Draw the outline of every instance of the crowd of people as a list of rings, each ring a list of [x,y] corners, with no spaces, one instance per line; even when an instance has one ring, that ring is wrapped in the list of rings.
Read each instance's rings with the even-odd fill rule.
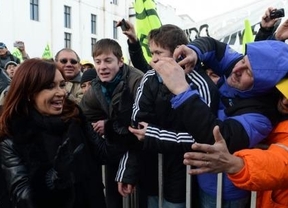
[[[269,7],[261,19],[260,28],[253,43],[247,43],[245,54],[237,53],[227,44],[210,37],[200,37],[189,43],[185,33],[177,25],[167,24],[150,31],[148,37],[148,44],[152,57],[149,64],[144,57],[133,24],[126,20],[127,27],[122,33],[128,37],[127,45],[133,66],[125,64],[121,47],[116,40],[105,38],[98,40],[93,47],[92,56],[94,63],[81,58],[74,49],[64,48],[58,51],[53,59],[49,60],[29,57],[23,41],[14,42],[22,54],[21,60],[11,54],[4,43],[0,43],[0,104],[1,108],[0,121],[0,207],[7,208],[97,208],[124,208],[123,198],[136,193],[139,208],[185,208],[189,206],[200,208],[215,208],[217,201],[217,173],[223,173],[222,208],[245,208],[250,205],[250,191],[257,191],[257,207],[288,207],[288,173],[287,169],[288,139],[288,46],[285,42],[288,37],[288,19],[278,26],[279,19],[272,19],[269,14],[277,8]],[[186,186],[193,187],[190,196],[192,203],[188,205]],[[160,159],[163,164],[161,172],[163,186],[158,180]],[[188,170],[192,183],[187,182],[187,166],[192,168]],[[158,191],[163,188],[163,200]],[[104,179],[102,169],[105,164]]]

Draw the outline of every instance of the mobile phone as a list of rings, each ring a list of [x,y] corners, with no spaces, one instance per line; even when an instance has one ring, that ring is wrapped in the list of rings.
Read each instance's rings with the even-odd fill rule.
[[[135,129],[138,129],[138,121],[132,120],[131,121],[131,127]]]
[[[270,14],[270,19],[273,19],[283,17],[285,16],[285,13],[284,8],[280,8],[280,9],[273,10]]]
[[[126,22],[124,18],[123,18],[120,23],[120,28],[121,26],[122,31],[126,31],[130,28],[128,24]]]
[[[24,47],[24,43],[19,41],[15,41],[17,42],[14,42],[13,46],[17,48],[22,47]]]

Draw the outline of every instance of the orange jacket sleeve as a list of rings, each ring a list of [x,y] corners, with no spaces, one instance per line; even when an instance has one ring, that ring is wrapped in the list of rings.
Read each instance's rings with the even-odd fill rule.
[[[288,121],[286,121],[278,124],[278,125],[271,133],[266,143],[273,143],[267,150],[255,149],[247,149],[236,152],[233,154],[242,158],[244,161],[245,165],[242,170],[235,174],[230,174],[228,176],[235,186],[248,190],[259,191],[288,188]]]

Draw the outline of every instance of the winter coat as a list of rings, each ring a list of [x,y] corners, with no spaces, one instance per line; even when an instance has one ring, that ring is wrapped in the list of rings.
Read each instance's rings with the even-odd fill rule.
[[[66,82],[66,89],[68,93],[69,96],[67,97],[78,104],[79,104],[83,96],[83,93],[82,93],[80,81],[81,81],[82,72],[79,72],[77,76],[73,78],[73,79]]]
[[[93,131],[91,125],[87,124],[82,113],[76,118],[64,122],[57,116],[42,116],[36,110],[30,109],[28,116],[20,116],[12,120],[10,124],[11,136],[3,138],[0,146],[1,162],[2,171],[7,183],[7,191],[14,207],[21,208],[43,208],[47,207],[60,208],[106,208],[101,174],[102,164],[107,163],[108,159],[115,159],[121,155],[123,151],[114,148]],[[65,182],[60,186],[53,186],[53,170],[54,160],[58,149],[68,137],[70,141],[69,149],[74,150],[80,145],[84,145],[83,149],[76,155],[74,155],[72,166],[69,170],[69,176],[62,179]]]
[[[8,51],[7,51],[5,55],[0,56],[0,68],[4,69],[7,62],[12,61],[17,62],[15,63],[20,64],[20,59],[15,56]]]
[[[288,206],[288,170],[287,166],[288,162],[288,119],[279,123],[273,130],[266,141],[266,144],[271,145],[267,150],[255,149],[245,149],[234,153],[235,156],[241,157],[244,161],[245,165],[241,171],[235,174],[229,174],[228,177],[237,187],[248,190],[257,191],[257,207],[262,208],[283,208]]]
[[[278,99],[274,94],[274,87],[287,73],[287,63],[288,57],[281,53],[287,53],[287,49],[282,51],[275,51],[275,57],[269,58],[267,54],[259,55],[262,49],[276,49],[270,45],[284,47],[283,43],[274,41],[257,43],[248,47],[248,56],[251,61],[252,69],[254,77],[254,84],[252,88],[244,92],[228,86],[225,80],[229,75],[235,64],[243,58],[243,55],[232,50],[228,45],[207,37],[195,39],[190,47],[197,53],[199,60],[209,67],[221,77],[219,84],[219,90],[221,97],[221,101],[218,111],[218,116],[213,115],[208,107],[201,99],[201,97],[194,86],[186,93],[182,94],[171,99],[172,107],[173,105],[186,130],[193,138],[185,136],[184,132],[171,132],[159,129],[152,125],[148,126],[145,136],[144,144],[144,148],[149,148],[153,147],[163,152],[176,151],[178,150],[191,151],[191,144],[195,142],[211,144],[215,142],[213,134],[213,129],[215,125],[219,125],[221,132],[226,140],[230,152],[234,152],[241,149],[254,146],[259,142],[268,136],[278,118],[278,113],[275,107]],[[223,200],[235,200],[249,196],[249,192],[237,188],[224,175]],[[216,197],[216,188],[217,178],[216,174],[202,174],[197,176],[200,187],[207,193]],[[179,103],[178,100],[185,101]],[[278,62],[279,56],[281,60]],[[180,100],[179,96],[183,96]]]
[[[138,89],[133,109],[132,119],[139,122],[142,121],[155,124],[167,129],[184,130],[183,128],[184,124],[178,119],[174,109],[171,106],[170,100],[173,96],[164,84],[155,70],[151,70],[146,72]],[[163,154],[163,176],[164,198],[170,202],[177,203],[185,202],[186,192],[186,166],[182,164],[183,158],[183,154],[178,152],[171,154],[171,152]],[[140,153],[140,160],[139,164],[140,168],[140,172],[139,187],[145,190],[149,196],[153,196],[158,195],[158,156],[156,146],[150,146]],[[204,102],[211,107],[215,115],[218,108],[219,99],[218,90],[216,86],[207,75],[205,71],[199,72],[193,70],[191,73],[186,76],[187,82],[195,84],[195,85],[203,97]],[[137,178],[135,174],[131,175],[132,168],[127,165],[129,161],[134,155],[130,153],[123,158],[117,174],[117,180],[126,183],[132,181],[136,182]],[[129,179],[127,180],[128,176],[125,175],[129,175]],[[191,137],[188,133],[187,136]]]

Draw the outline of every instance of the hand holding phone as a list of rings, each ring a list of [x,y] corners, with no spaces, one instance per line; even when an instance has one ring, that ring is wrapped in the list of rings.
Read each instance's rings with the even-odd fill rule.
[[[273,19],[283,17],[285,16],[284,8],[279,9],[273,10],[270,14],[270,19]]]
[[[122,31],[127,31],[130,27],[126,22],[124,18],[123,18],[120,23],[119,26],[121,27]]]

